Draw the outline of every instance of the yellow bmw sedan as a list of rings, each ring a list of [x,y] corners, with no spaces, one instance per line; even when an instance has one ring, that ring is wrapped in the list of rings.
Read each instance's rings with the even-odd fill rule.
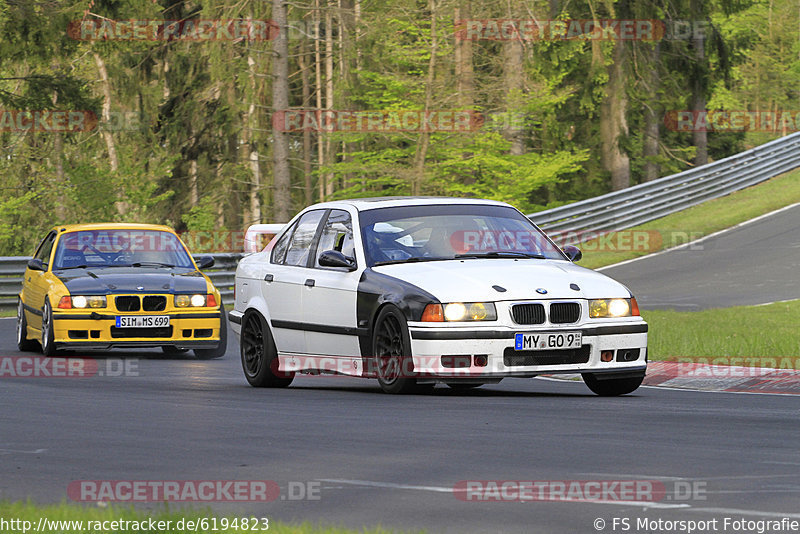
[[[60,349],[93,349],[161,347],[165,353],[175,354],[192,350],[201,360],[224,356],[227,339],[227,322],[219,291],[200,269],[212,267],[213,257],[200,257],[196,263],[179,237],[170,227],[147,224],[103,223],[58,226],[49,231],[28,263],[19,297],[17,316],[17,343],[20,350],[29,351],[39,348],[45,356],[52,356]]]

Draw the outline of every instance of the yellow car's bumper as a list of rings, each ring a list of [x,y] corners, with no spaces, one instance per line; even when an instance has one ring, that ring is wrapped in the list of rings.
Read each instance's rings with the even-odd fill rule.
[[[220,329],[223,322],[220,309],[197,311],[122,313],[116,312],[80,311],[74,310],[58,312],[54,309],[53,318],[54,341],[60,348],[100,348],[125,347],[151,347],[172,346],[183,349],[204,349],[217,347],[220,342]],[[148,316],[157,315],[170,317],[169,327],[116,327],[116,316],[136,316],[134,315]]]

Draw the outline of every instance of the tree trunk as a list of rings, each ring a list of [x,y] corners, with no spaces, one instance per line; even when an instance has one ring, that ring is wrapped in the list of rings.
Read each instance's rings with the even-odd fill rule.
[[[197,159],[192,159],[190,162],[190,174],[189,178],[190,192],[190,207],[194,207],[198,205],[199,199],[198,176],[198,170]]]
[[[334,83],[333,79],[334,55],[334,44],[332,31],[333,25],[332,6],[333,8],[332,0],[330,0],[326,3],[325,26],[325,95],[326,101],[325,106],[327,110],[332,110],[334,106]],[[326,196],[332,195],[335,189],[334,184],[334,177],[332,173],[327,173],[325,180],[325,192]],[[332,146],[331,140],[328,135],[324,135],[325,141],[325,153],[327,157],[326,163],[333,163]]]
[[[437,30],[437,23],[436,0],[429,0],[431,39],[430,56],[426,80],[425,93],[424,112],[426,117],[432,105],[433,93],[433,86],[435,77],[436,57],[438,45]],[[411,187],[411,194],[415,196],[420,195],[424,177],[425,163],[430,141],[430,132],[422,130],[415,155]]]
[[[471,110],[474,104],[474,86],[473,49],[471,40],[467,39],[461,39],[457,37],[454,48],[458,106],[463,109],[467,110]],[[466,21],[471,20],[471,0],[460,0],[454,10],[454,21],[457,25],[460,21]]]
[[[289,104],[288,61],[287,19],[286,8],[283,0],[273,0],[273,9],[272,16],[279,29],[273,43],[274,58],[273,69],[273,85],[272,89],[273,107],[276,111],[288,110]],[[280,130],[277,125],[273,125],[273,182],[274,186],[273,203],[274,211],[273,216],[276,222],[288,222],[291,209],[290,182],[289,149],[289,142],[288,133]]]
[[[691,41],[694,52],[695,66],[692,87],[692,110],[696,113],[705,111],[706,107],[706,68],[704,32],[698,31],[694,33]],[[705,165],[708,161],[708,148],[707,133],[698,128],[693,131],[693,144],[696,148],[696,152],[694,162],[696,166]],[[700,20],[701,9],[698,0],[692,0],[691,5],[691,10],[693,14],[693,20]]]
[[[510,155],[521,155],[525,153],[524,134],[523,130],[518,125],[518,121],[512,119],[514,115],[523,112],[523,93],[524,89],[523,70],[523,46],[520,38],[507,40],[503,44],[504,72],[504,85],[506,94],[505,103],[507,117],[503,135],[511,144]],[[515,19],[514,13],[508,12],[509,18]]]
[[[643,144],[643,157],[645,161],[643,171],[643,182],[651,181],[659,178],[660,166],[655,160],[659,153],[660,123],[659,119],[661,108],[656,98],[650,98],[645,104],[645,124]],[[659,64],[660,60],[660,43],[654,43],[650,55],[649,66],[650,70],[649,77],[647,81],[646,92],[654,97],[658,94],[660,86]]]
[[[97,52],[93,52],[93,56],[100,76],[101,87],[103,92],[102,119],[103,126],[101,128],[102,136],[105,142],[110,166],[112,173],[116,174],[119,168],[119,162],[114,139],[111,131],[109,131],[108,126],[111,122],[110,111],[111,113],[111,88],[104,59]],[[119,215],[125,215],[128,209],[128,204],[124,198],[124,194],[120,191],[115,206]]]
[[[59,193],[65,185],[63,161],[63,139],[61,134],[57,129],[53,133],[54,146],[53,147],[53,161],[55,168],[56,178],[56,182]],[[58,202],[55,206],[55,214],[58,221],[63,222],[66,217],[66,208],[63,202]],[[58,93],[54,92],[52,99],[54,107],[57,105]]]
[[[315,60],[315,110],[318,116],[322,110],[323,87],[322,82],[322,64],[320,40],[319,32],[315,32],[314,48]],[[324,140],[321,131],[317,131],[316,139],[317,144],[318,184],[318,199],[320,202],[324,201],[326,188],[325,183],[325,177],[321,170],[324,164],[326,154]],[[319,0],[315,0],[315,8],[313,13],[315,29],[320,27],[321,19],[319,9]]]
[[[600,108],[601,158],[602,165],[611,175],[611,188],[615,191],[623,189],[630,186],[630,157],[619,147],[620,140],[628,134],[628,128],[626,115],[628,102],[625,90],[625,41],[618,40],[614,42],[613,63],[607,67],[609,77],[606,89],[606,97]]]
[[[244,150],[247,160],[247,164],[250,168],[252,176],[249,186],[249,197],[250,219],[251,223],[260,223],[262,218],[260,192],[262,183],[260,162],[259,157],[259,152],[254,140],[257,122],[255,110],[257,98],[256,69],[255,61],[252,56],[248,54],[247,60],[249,73],[249,78],[251,93],[251,98],[246,113],[246,126],[243,131]]]
[[[304,197],[305,205],[310,205],[312,202],[312,197],[313,193],[311,177],[312,172],[311,157],[311,133],[309,129],[303,129],[303,163],[304,185]],[[307,112],[311,107],[310,85],[309,78],[307,58],[307,48],[306,39],[302,39],[300,45],[300,52],[298,56],[298,64],[300,69],[302,86],[302,109]]]

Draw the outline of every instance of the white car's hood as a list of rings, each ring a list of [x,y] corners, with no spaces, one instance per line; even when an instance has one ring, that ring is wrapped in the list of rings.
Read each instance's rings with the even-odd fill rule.
[[[442,302],[466,302],[576,298],[626,298],[631,295],[625,286],[602,274],[564,261],[533,259],[465,259],[463,260],[435,261],[420,263],[405,263],[375,267],[374,271],[406,281],[432,294]],[[537,293],[537,289],[547,290],[546,294]],[[493,286],[504,288],[505,292],[497,290]],[[578,290],[572,289],[571,285],[578,286]]]

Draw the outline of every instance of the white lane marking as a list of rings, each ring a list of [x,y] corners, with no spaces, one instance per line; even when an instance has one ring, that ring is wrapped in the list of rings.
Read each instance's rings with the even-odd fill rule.
[[[0,320],[6,319],[7,320],[16,320],[16,318],[15,316],[12,316],[8,317],[0,317]]]
[[[787,397],[800,395],[800,393],[786,392],[773,392],[751,391],[728,391],[723,389],[717,390],[710,390],[696,389],[685,387],[681,387],[657,385],[650,385],[642,384],[639,389],[644,388],[674,391],[680,391],[706,393],[740,394],[747,395],[764,395],[783,396]],[[582,379],[578,378],[561,378],[554,376],[545,376],[541,375],[534,378],[542,380],[564,383],[583,383]]]
[[[772,304],[794,302],[800,300],[800,298],[792,298],[794,299],[789,299],[773,301],[759,304],[755,304],[751,306],[767,306]]]
[[[700,238],[677,246],[653,253],[595,269],[597,272],[631,263],[637,261],[660,255],[665,253],[695,245],[704,241],[759,221],[766,218],[776,215],[784,211],[800,206],[799,202],[773,211],[735,225]]]
[[[4,449],[0,448],[0,455],[11,454],[39,454],[43,453],[47,451],[47,449],[26,450]]]
[[[361,486],[394,489],[403,489],[436,492],[437,493],[456,493],[456,490],[452,487],[425,486],[371,481],[343,479],[317,479],[322,482]],[[626,506],[634,506],[646,508],[663,509],[690,508],[690,504],[671,504],[658,502],[644,501],[587,501],[581,500],[559,499],[545,502],[572,502],[588,504],[604,504]]]
[[[656,475],[638,475],[634,474],[612,473],[590,472],[582,472],[575,474],[579,475],[602,476],[610,477],[614,479],[634,479],[657,480],[661,481],[664,480],[676,481],[693,480],[701,480],[694,477],[679,477]]]
[[[719,390],[709,390],[695,389],[684,387],[677,387],[657,385],[641,385],[640,388],[644,388],[661,389],[675,391],[684,391],[704,393],[730,394],[753,395],[764,395],[783,396],[787,397],[796,396],[800,393],[784,392],[771,392],[749,391],[728,391],[723,389]]]
[[[767,511],[718,507],[693,507],[688,504],[671,504],[656,502],[622,501],[559,501],[552,502],[576,502],[590,504],[607,504],[659,509],[682,509],[692,512],[722,514],[736,514],[775,518],[781,518],[785,517],[795,519],[800,518],[800,513],[771,512]],[[318,479],[322,482],[396,489],[407,489],[429,491],[440,493],[452,493],[454,489],[434,486],[424,486],[359,480],[339,479]]]
[[[785,517],[788,518],[796,519],[800,518],[800,513],[772,512],[753,510],[731,508],[715,507],[701,507],[699,508],[690,508],[690,511],[694,512],[733,515],[737,514],[776,518],[780,519]]]

